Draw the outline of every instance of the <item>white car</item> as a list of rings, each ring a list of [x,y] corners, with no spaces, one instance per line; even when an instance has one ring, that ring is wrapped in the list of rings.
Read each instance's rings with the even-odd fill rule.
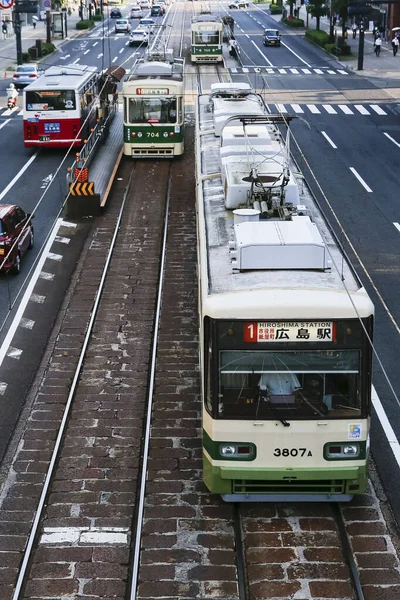
[[[131,28],[129,21],[130,20],[123,18],[125,19],[117,19],[115,22],[115,33],[121,33],[119,32],[129,33],[129,32]]]
[[[236,0],[230,4],[229,7],[231,9],[238,8],[236,9],[243,8],[248,8],[249,4],[246,0]]]
[[[138,28],[130,32],[129,45],[148,45],[148,33],[147,29],[140,27],[138,27]]]
[[[133,19],[139,19],[143,18],[144,15],[142,10],[139,6],[135,6],[131,8],[130,18]]]
[[[150,9],[150,1],[148,0],[141,0],[140,3],[140,8],[145,9]]]

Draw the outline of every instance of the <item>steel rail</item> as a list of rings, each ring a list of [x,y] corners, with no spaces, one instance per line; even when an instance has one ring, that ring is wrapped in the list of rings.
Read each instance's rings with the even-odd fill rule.
[[[96,317],[109,266],[114,249],[124,209],[132,178],[132,173],[125,190],[113,235],[94,302],[89,322],[68,397],[57,436],[39,501],[22,562],[12,600],[19,600],[21,592],[23,588],[25,578],[34,543],[36,538],[46,499],[65,430],[71,407],[80,376],[82,367]]]
[[[350,573],[350,577],[356,596],[354,600],[365,600],[361,584],[359,573],[350,544],[342,514],[340,507],[337,503],[332,503],[332,509],[335,520],[337,526],[343,549],[345,562],[347,563]]]
[[[169,175],[166,194],[166,201],[164,225],[160,267],[157,299],[154,326],[154,331],[151,354],[150,373],[149,387],[147,397],[147,408],[141,469],[138,498],[135,541],[134,548],[132,570],[130,600],[136,600],[137,596],[137,591],[138,575],[140,563],[140,549],[142,533],[142,526],[144,510],[144,502],[146,490],[147,467],[149,454],[150,432],[152,413],[156,362],[160,317],[161,312],[162,294],[164,282],[164,270],[166,254],[167,237],[169,217],[169,210],[171,187],[171,176]]]
[[[247,572],[245,554],[245,548],[243,542],[243,533],[241,524],[240,509],[240,504],[235,503],[233,507],[233,524],[235,537],[236,553],[236,560],[239,600],[249,600],[250,597],[249,590]]]

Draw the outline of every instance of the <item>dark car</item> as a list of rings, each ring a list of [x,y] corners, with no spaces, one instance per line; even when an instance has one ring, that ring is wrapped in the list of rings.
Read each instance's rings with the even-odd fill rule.
[[[25,213],[19,206],[7,204],[0,204],[0,265],[3,271],[19,274],[21,259],[28,249],[32,248],[34,243],[34,232],[31,219],[31,215]]]
[[[281,40],[280,32],[278,30],[272,29],[267,29],[264,31],[263,38],[263,42],[265,46],[271,45],[280,46]]]
[[[165,11],[165,9],[163,5],[155,4],[151,6],[151,16],[160,16],[164,15]]]
[[[121,10],[117,8],[112,8],[110,12],[110,18],[118,18],[116,19],[122,18],[122,14]]]

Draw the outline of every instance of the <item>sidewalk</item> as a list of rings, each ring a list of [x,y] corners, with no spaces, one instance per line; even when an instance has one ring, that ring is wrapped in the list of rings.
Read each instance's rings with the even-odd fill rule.
[[[358,66],[359,32],[354,40],[351,29],[349,29],[347,43],[352,47],[352,58],[341,58],[339,62],[346,68],[355,72],[361,76],[370,78],[374,78],[374,83],[380,87],[391,87],[395,83],[394,80],[398,79],[397,86],[400,86],[400,52],[394,58],[391,43],[383,41],[380,57],[375,56],[372,32],[366,32],[364,38],[364,51],[363,70],[359,71]],[[320,29],[329,32],[329,19],[326,17],[321,17],[320,22]],[[304,4],[300,9],[300,13],[299,18],[303,19],[305,24],[307,23],[307,12]],[[308,29],[316,29],[316,19],[309,15],[308,22]],[[301,29],[287,27],[287,31],[300,32],[305,31]],[[338,35],[342,35],[342,28],[337,26],[334,28]],[[281,16],[279,15],[272,15],[270,16],[280,22]],[[328,55],[334,60],[336,60],[334,56]],[[351,24],[349,20],[348,28]]]
[[[13,72],[10,68],[17,66],[16,49],[16,39],[14,34],[5,40],[0,40],[0,79],[12,78]],[[46,41],[46,21],[38,21],[35,29],[31,24],[26,24],[21,26],[22,52],[27,52],[29,47],[34,46],[37,39],[41,39],[42,41]],[[86,32],[76,30],[76,24],[80,19],[78,14],[78,10],[74,10],[70,16],[67,15],[67,38],[61,39],[58,35],[52,42],[57,48],[66,40]]]

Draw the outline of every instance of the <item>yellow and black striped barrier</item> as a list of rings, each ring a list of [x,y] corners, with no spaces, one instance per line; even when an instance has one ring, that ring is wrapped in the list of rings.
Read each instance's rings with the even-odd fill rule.
[[[72,196],[91,196],[95,195],[94,186],[94,182],[81,182],[77,181],[69,184],[69,190]]]

